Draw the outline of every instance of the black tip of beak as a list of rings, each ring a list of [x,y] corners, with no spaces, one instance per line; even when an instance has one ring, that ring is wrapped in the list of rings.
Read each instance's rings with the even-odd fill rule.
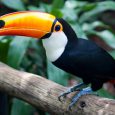
[[[5,25],[5,21],[1,20],[0,21],[0,28],[4,27]]]
[[[50,37],[51,35],[51,33],[49,33],[45,34],[42,38],[41,36],[41,39],[45,39]]]

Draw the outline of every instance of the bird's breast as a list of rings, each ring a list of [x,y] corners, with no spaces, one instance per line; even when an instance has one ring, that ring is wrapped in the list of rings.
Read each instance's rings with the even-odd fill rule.
[[[66,36],[65,36],[64,32],[56,32],[52,33],[52,34],[49,38],[43,39],[43,45],[46,51],[46,55],[49,60],[49,61],[53,62],[57,60],[63,53],[65,49],[67,42],[68,41]]]

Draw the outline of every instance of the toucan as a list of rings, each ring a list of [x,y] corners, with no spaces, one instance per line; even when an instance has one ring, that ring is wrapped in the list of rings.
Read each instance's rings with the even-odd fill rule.
[[[16,12],[7,14],[0,17],[0,36],[8,35],[12,35],[27,36],[39,39],[42,39],[43,45],[45,49],[47,58],[56,66],[61,69],[65,71],[81,78],[82,78],[83,82],[70,88],[59,96],[59,99],[66,97],[66,95],[74,91],[80,91],[77,95],[73,97],[72,101],[69,107],[72,107],[82,95],[86,94],[90,94],[92,91],[96,91],[100,89],[104,83],[111,81],[112,81],[112,83],[115,78],[115,61],[111,55],[107,53],[104,49],[99,46],[94,42],[93,41],[80,38],[78,38],[75,32],[72,28],[65,20],[61,18],[57,18],[54,16],[50,14],[41,12],[33,11],[23,11],[19,12]],[[91,84],[91,87],[86,87],[87,84]]]

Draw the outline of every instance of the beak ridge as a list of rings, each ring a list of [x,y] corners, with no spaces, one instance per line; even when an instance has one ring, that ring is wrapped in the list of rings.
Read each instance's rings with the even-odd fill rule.
[[[25,11],[23,12],[17,12],[8,14],[0,17],[0,36],[5,35],[15,35],[24,36],[40,38],[44,38],[44,36],[47,36],[51,34],[51,30],[54,20],[56,19],[55,16],[45,13],[39,12]]]

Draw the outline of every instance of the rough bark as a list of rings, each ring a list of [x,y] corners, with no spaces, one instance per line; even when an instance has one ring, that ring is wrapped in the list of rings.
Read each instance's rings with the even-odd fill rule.
[[[48,80],[40,76],[16,70],[2,63],[0,63],[0,90],[7,92],[8,94],[23,100],[43,110],[53,114],[54,115],[115,115],[115,101],[113,100],[108,99],[92,95],[88,95],[82,96],[76,104],[72,109],[71,111],[68,111],[67,108],[70,102],[72,95],[71,95],[68,97],[67,97],[66,101],[62,102],[58,101],[58,95],[67,89],[67,88],[62,86],[58,84]]]

